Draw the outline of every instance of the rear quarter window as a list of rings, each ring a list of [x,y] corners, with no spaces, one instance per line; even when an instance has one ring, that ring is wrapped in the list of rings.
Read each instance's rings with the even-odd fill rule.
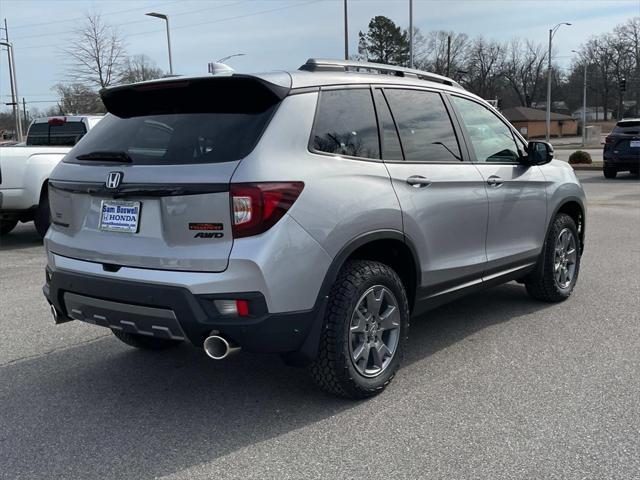
[[[378,132],[374,107],[371,92],[368,88],[356,89],[328,90],[320,92],[319,102],[312,132],[311,145],[315,151],[333,154],[376,159],[380,159]]]

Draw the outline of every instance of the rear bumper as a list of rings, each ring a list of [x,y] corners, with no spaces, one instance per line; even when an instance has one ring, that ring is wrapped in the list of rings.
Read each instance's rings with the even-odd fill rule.
[[[46,283],[43,289],[46,299],[58,310],[58,323],[77,320],[134,333],[178,340],[186,339],[199,348],[211,331],[215,330],[248,351],[267,353],[297,352],[305,349],[305,343],[316,321],[321,321],[324,310],[324,300],[320,299],[311,310],[277,314],[269,313],[263,296],[256,292],[224,294],[195,295],[185,287],[143,283],[69,272],[48,266],[46,276]],[[250,317],[230,317],[219,314],[212,303],[215,298],[231,299],[236,298],[249,299]]]
[[[604,164],[608,166],[625,167],[636,167],[640,165],[640,155],[626,154],[617,154],[613,152],[605,151],[604,150],[603,157]]]
[[[33,207],[33,200],[26,190],[23,188],[4,188],[0,187],[0,211],[26,211]]]

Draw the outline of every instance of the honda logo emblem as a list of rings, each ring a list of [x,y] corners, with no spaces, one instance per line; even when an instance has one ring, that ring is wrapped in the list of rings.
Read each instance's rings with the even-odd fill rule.
[[[117,189],[120,184],[122,177],[122,172],[110,172],[107,179],[106,183],[106,187],[110,189]]]

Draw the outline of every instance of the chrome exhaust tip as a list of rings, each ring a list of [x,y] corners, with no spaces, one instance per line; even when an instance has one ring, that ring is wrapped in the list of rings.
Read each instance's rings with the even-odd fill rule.
[[[229,341],[222,337],[217,335],[211,335],[205,339],[203,346],[205,353],[211,358],[215,360],[222,360],[239,351],[241,347],[231,344]]]
[[[50,311],[52,316],[55,323],[58,323],[58,313],[54,305],[50,304]]]

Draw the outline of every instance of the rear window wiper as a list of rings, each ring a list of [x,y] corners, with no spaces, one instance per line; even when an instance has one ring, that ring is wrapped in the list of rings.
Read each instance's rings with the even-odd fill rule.
[[[108,162],[133,163],[133,160],[129,154],[123,151],[96,151],[85,154],[81,154],[76,157],[77,160],[102,161]]]

